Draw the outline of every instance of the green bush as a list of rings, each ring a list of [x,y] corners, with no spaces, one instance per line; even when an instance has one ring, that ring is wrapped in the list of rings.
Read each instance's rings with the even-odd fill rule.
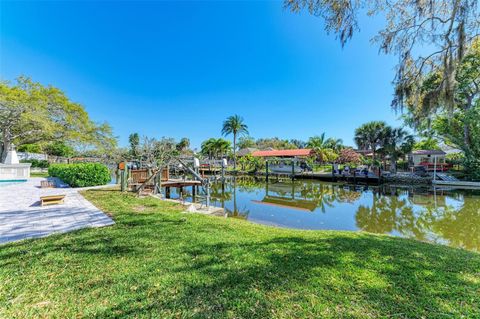
[[[27,160],[22,160],[19,162],[24,163],[31,163],[31,167],[34,168],[48,168],[49,166],[49,162],[46,160],[29,159]]]
[[[48,172],[50,176],[59,178],[72,187],[83,187],[101,185],[107,184],[111,179],[110,171],[105,165],[97,163],[78,163],[74,164],[54,164],[50,165]]]

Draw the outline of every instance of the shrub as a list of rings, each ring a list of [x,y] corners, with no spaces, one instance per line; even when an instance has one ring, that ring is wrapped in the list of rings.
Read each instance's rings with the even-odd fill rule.
[[[72,157],[75,153],[74,149],[70,146],[65,144],[65,143],[56,141],[50,144],[45,147],[45,150],[47,154],[55,156],[66,157]]]
[[[339,154],[338,162],[342,164],[358,164],[362,162],[362,156],[350,148],[345,148],[340,151],[340,156]]]
[[[19,146],[18,145],[17,151],[21,152],[34,153],[42,153],[42,149],[40,145],[36,144],[24,144]]]
[[[48,168],[49,166],[49,162],[46,160],[29,159],[27,160],[20,160],[21,163],[31,163],[31,167],[34,168]]]
[[[97,163],[78,163],[74,164],[54,164],[50,165],[48,172],[50,176],[59,178],[72,187],[83,187],[101,185],[107,184],[111,179],[110,171],[105,165]]]

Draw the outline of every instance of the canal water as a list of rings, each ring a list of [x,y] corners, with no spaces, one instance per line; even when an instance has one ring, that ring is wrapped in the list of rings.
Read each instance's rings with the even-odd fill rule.
[[[245,219],[257,223],[297,229],[358,230],[382,234],[387,234],[447,245],[480,252],[480,190],[451,190],[437,187],[421,188],[394,186],[357,186],[308,180],[299,180],[292,182],[258,181],[252,178],[241,177],[232,180],[226,184],[223,191],[220,184],[213,184],[211,195],[213,205],[224,207],[229,217]]]

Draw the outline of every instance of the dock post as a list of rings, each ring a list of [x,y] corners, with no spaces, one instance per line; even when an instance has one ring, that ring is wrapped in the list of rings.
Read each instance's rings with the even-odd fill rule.
[[[121,191],[124,192],[126,191],[128,180],[128,170],[127,163],[125,160],[123,164],[123,169],[121,173]]]
[[[166,187],[165,192],[165,197],[168,199],[170,199],[171,195],[170,194],[170,187]]]
[[[292,171],[291,178],[293,182],[295,178],[295,161],[292,160]]]
[[[222,190],[224,190],[225,186],[225,159],[222,159],[221,164],[221,175],[222,183],[221,181],[222,185]]]
[[[120,174],[120,178],[121,192],[125,192],[125,181],[124,183],[125,177],[124,170],[122,170]]]
[[[267,159],[265,163],[266,165],[266,182],[268,182],[269,176],[269,164]]]
[[[196,194],[196,186],[194,185],[192,185],[192,202],[195,202]]]
[[[207,194],[206,203],[207,209],[209,208],[210,204],[210,186],[211,185],[207,184],[206,189]]]

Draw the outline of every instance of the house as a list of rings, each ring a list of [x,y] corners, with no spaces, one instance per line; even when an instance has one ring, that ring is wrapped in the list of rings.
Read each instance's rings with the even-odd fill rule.
[[[365,157],[373,158],[373,151],[368,149],[354,149],[355,152]]]
[[[446,164],[446,152],[439,150],[416,150],[408,155],[409,166],[412,167],[419,166],[423,166],[428,171],[433,171],[436,166],[437,171],[445,171],[451,168],[451,164]]]

